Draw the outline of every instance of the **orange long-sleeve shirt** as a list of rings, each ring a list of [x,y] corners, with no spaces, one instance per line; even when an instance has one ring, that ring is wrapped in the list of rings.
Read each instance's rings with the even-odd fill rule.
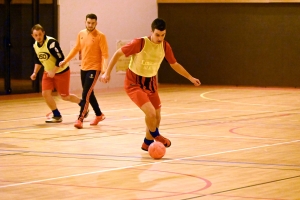
[[[68,56],[65,59],[66,62],[68,62],[79,52],[81,52],[81,69],[85,71],[88,70],[97,70],[101,71],[102,67],[103,58],[106,59],[108,58],[108,47],[106,39],[106,36],[101,32],[96,29],[95,29],[91,32],[89,32],[85,29],[81,31],[78,34],[75,46],[70,52]]]

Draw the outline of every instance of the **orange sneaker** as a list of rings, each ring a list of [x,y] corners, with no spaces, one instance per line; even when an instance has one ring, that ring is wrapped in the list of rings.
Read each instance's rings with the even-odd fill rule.
[[[82,129],[83,127],[83,122],[79,120],[75,120],[77,121],[75,122],[74,127],[79,128],[77,129]]]
[[[106,118],[104,114],[102,112],[101,116],[96,116],[95,119],[90,122],[90,125],[96,125],[101,121],[102,121]]]
[[[141,149],[145,151],[148,151],[149,145],[147,145],[144,141],[141,148]]]
[[[153,139],[155,139],[155,141],[162,142],[160,143],[164,144],[165,147],[170,147],[171,145],[171,141],[168,139],[160,135],[159,135]]]

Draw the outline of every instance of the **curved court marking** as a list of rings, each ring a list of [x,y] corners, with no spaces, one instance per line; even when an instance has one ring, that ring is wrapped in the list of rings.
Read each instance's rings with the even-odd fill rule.
[[[177,191],[171,191],[144,189],[136,189],[128,187],[129,188],[123,187],[116,187],[100,186],[80,185],[69,184],[49,183],[35,183],[38,184],[44,185],[61,186],[69,187],[84,188],[100,189],[118,190],[122,190],[126,191],[130,190],[130,191],[134,190],[135,191],[146,192],[150,192],[158,194],[164,193],[163,196],[159,196],[147,198],[139,198],[140,200],[145,199],[161,198],[168,197],[178,196],[188,194],[194,194],[194,193],[208,189],[212,184],[209,180],[201,177],[184,173],[175,172],[159,170],[154,170],[148,169],[147,172],[150,173],[154,171],[155,172],[170,174],[175,174],[180,176],[189,177],[199,180],[205,184],[202,187],[197,184],[195,186],[196,188],[190,191],[181,191],[183,192]],[[144,172],[144,169],[133,169],[132,167],[132,170],[143,170]],[[7,181],[0,180],[1,182],[5,182]],[[27,165],[30,166],[36,166],[34,165]],[[86,166],[82,166],[80,167],[84,167]],[[92,166],[95,167],[97,166]]]
[[[142,164],[126,166],[127,167],[120,167],[109,169],[95,171],[91,172],[75,174],[71,175],[57,177],[30,181],[19,183],[6,185],[0,186],[0,190],[2,188],[14,187],[23,185],[27,185],[35,183],[39,183],[49,181],[64,179],[75,177],[78,177],[88,175],[97,174],[114,171],[127,169],[139,167],[144,166],[159,164],[172,162],[196,158],[205,157],[210,156],[223,154],[237,152],[250,150],[262,148],[282,145],[296,143],[300,142],[300,140],[295,140],[291,141],[264,145],[253,147],[244,148],[231,150],[219,152],[206,154],[202,155],[192,156],[181,158],[166,160],[158,162],[153,162]]]
[[[262,106],[275,107],[273,106],[280,107],[293,107],[291,106],[278,105],[262,104],[246,103],[231,101],[222,100],[218,99],[211,98],[204,96],[207,94],[221,91],[228,90],[234,90],[232,89],[223,89],[221,90],[215,90],[202,93],[200,95],[201,98],[208,100],[220,102],[229,103],[237,104],[246,105]]]

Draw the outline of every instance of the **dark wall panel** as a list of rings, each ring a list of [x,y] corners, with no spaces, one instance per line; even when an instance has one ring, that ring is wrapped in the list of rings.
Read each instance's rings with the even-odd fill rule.
[[[4,60],[4,35],[5,37],[4,27],[1,27],[0,30],[0,78],[3,78],[4,77],[3,73],[4,75],[4,63],[5,65]],[[0,4],[0,14],[1,12],[0,19],[0,24],[3,26],[5,23],[5,8],[4,4]],[[0,87],[1,89],[1,85]]]
[[[32,9],[33,9],[31,4],[10,4],[10,30],[11,36],[10,41],[11,45],[10,52],[10,81],[11,85],[12,93],[21,93],[36,92],[34,88],[30,79],[30,75],[32,74],[34,66],[33,56],[34,51],[32,46],[35,40],[31,36],[31,29],[33,25],[33,14]],[[54,17],[54,6],[51,4],[39,4],[39,22],[45,29],[47,35],[54,36],[56,28],[58,27],[54,27],[56,17]],[[0,28],[0,94],[6,94],[4,86],[4,72],[5,60],[4,56],[5,51],[4,40],[4,28],[2,28]],[[5,25],[5,9],[6,9],[4,4],[0,4],[0,22],[2,25],[2,27]]]
[[[202,3],[194,4],[158,4],[158,16],[166,20],[167,24],[167,34],[166,39],[171,45],[178,61],[194,76],[200,78],[202,84],[211,85],[234,85],[257,86],[277,86],[300,87],[300,57],[298,56],[300,48],[300,4],[296,3],[210,3]],[[159,83],[189,83],[187,79],[182,78],[171,69],[165,61],[159,72]]]

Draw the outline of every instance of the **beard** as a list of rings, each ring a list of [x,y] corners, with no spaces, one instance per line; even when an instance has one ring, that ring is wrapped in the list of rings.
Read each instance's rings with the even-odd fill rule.
[[[86,27],[87,30],[91,32],[92,31],[96,28],[94,27]]]

